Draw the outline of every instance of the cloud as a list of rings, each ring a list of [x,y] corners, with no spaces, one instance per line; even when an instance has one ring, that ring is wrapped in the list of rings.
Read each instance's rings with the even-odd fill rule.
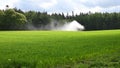
[[[25,11],[33,10],[36,11],[45,11],[45,10],[49,12],[49,9],[55,5],[56,3],[57,5],[57,1],[55,0],[23,0],[25,1],[19,0],[19,3],[16,3],[15,6],[16,7]]]
[[[99,6],[103,8],[108,8],[114,6],[119,6],[120,4],[120,0],[103,0],[105,1],[101,0],[94,0],[88,1],[90,0],[86,0],[83,2],[81,3],[85,5],[88,7],[92,7]]]
[[[39,7],[46,9],[50,7],[53,7],[56,3],[57,5],[57,1],[55,0],[47,0],[45,1],[46,0],[42,1],[39,5]]]
[[[71,14],[73,10],[76,14],[80,14],[78,13],[83,12],[85,13],[90,11],[93,12],[120,12],[120,0],[0,0],[0,9],[4,9],[6,4],[7,5],[8,5],[13,8],[14,7],[16,7],[25,11],[33,10],[38,11],[46,11],[50,13],[54,13],[55,12],[60,13],[62,12]]]
[[[120,6],[114,6],[107,8],[103,8],[101,12],[120,12]]]
[[[15,5],[14,4],[19,2],[19,0],[0,0],[0,9],[5,9],[6,7],[6,5],[9,5],[12,9]]]

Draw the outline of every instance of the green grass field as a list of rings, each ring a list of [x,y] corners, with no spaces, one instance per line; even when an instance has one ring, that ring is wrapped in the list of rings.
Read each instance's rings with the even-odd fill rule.
[[[107,30],[103,31],[92,31],[74,32],[56,31],[0,31],[0,68],[98,68],[102,67],[107,68],[119,68],[120,66],[120,30]]]

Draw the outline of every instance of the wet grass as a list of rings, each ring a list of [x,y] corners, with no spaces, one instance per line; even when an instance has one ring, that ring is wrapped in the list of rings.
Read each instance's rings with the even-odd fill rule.
[[[56,31],[1,31],[0,34],[0,68],[87,68],[106,67],[111,67],[115,68],[120,67],[120,30],[110,30],[106,31],[92,31],[78,32],[74,32]]]

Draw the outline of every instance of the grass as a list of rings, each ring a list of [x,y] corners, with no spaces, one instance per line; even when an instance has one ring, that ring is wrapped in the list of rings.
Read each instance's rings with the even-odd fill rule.
[[[99,68],[101,67],[119,68],[120,66],[120,30],[107,30],[105,31],[92,31],[78,32],[74,32],[56,31],[1,31],[0,34],[0,68],[97,68],[95,67]]]

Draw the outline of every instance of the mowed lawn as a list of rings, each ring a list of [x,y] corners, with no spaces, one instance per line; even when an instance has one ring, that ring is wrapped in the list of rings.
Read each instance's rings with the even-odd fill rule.
[[[76,32],[66,31],[0,31],[0,68],[83,68],[104,67],[119,68],[120,66],[120,30],[105,30],[103,31],[80,31]]]

